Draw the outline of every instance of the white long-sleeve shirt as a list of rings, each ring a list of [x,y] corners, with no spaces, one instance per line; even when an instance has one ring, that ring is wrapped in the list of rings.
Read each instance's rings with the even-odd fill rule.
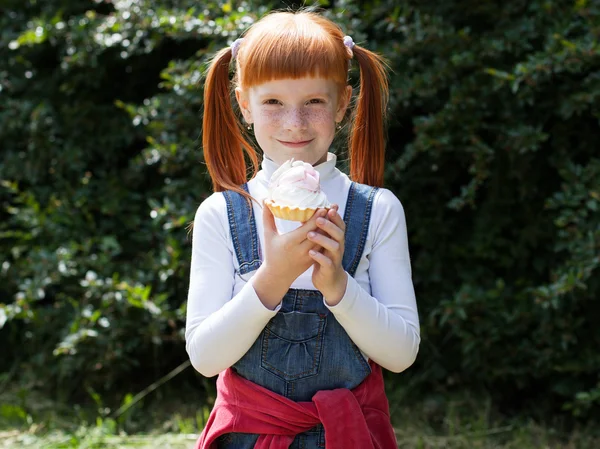
[[[401,372],[410,366],[416,358],[420,341],[419,319],[412,280],[405,217],[402,205],[393,193],[386,189],[380,189],[374,199],[369,230],[364,250],[354,277],[349,276],[346,291],[341,301],[329,309],[364,355],[390,371]],[[185,335],[187,352],[195,369],[206,377],[214,376],[234,364],[247,352],[278,308],[272,311],[262,304],[252,285],[253,272],[243,275],[238,274],[239,265],[235,254],[229,226],[225,199],[222,193],[214,193],[199,206],[195,216],[192,238],[192,252]],[[315,167],[320,173],[321,187],[330,202],[339,205],[339,213],[343,216],[351,180],[336,168],[336,156],[329,152],[327,161]],[[264,157],[260,172],[248,184],[250,194],[261,203],[267,194],[268,181],[278,165]],[[311,267],[293,282],[291,288],[314,290]],[[264,245],[262,210],[253,202],[257,231],[262,249]],[[277,227],[280,233],[288,232],[298,227],[299,223],[276,219]]]

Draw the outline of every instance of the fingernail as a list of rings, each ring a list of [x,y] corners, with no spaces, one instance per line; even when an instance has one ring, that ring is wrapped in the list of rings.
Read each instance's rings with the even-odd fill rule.
[[[315,237],[316,233],[312,232],[309,232],[308,235],[309,238],[311,238]]]
[[[318,218],[317,221],[317,223],[322,225],[323,223],[324,225],[326,220],[323,218]]]

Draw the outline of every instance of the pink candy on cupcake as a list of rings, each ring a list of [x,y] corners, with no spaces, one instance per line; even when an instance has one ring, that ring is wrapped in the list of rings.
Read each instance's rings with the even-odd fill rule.
[[[287,220],[304,222],[310,219],[318,208],[329,208],[330,204],[325,194],[320,190],[319,173],[311,164],[291,159],[280,166],[273,174],[270,180],[268,197],[266,203],[275,217]]]

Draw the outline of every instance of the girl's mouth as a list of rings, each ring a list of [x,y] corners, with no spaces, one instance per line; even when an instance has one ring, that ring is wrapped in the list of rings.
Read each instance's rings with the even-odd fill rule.
[[[313,139],[309,140],[301,141],[286,141],[278,140],[278,142],[285,146],[293,148],[299,148],[308,145]]]

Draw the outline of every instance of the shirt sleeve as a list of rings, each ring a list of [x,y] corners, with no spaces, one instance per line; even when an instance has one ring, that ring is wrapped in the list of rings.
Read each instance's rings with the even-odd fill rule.
[[[225,198],[221,193],[214,193],[202,203],[195,214],[192,237],[192,249],[185,333],[186,347],[191,363],[198,372],[208,377],[216,375],[238,361],[250,348],[270,319],[276,314],[278,309],[272,310],[265,307],[258,297],[250,281],[233,297],[235,270],[232,251],[229,241]]]
[[[371,231],[373,238],[372,250],[368,257],[371,294],[364,290],[355,279],[348,275],[347,287],[343,299],[336,305],[329,308],[354,342],[368,357],[383,367],[394,372],[400,372],[410,367],[416,358],[420,342],[420,328],[414,288],[412,283],[409,250],[404,210],[400,202],[392,192],[386,189],[381,189],[375,200],[371,218]]]

